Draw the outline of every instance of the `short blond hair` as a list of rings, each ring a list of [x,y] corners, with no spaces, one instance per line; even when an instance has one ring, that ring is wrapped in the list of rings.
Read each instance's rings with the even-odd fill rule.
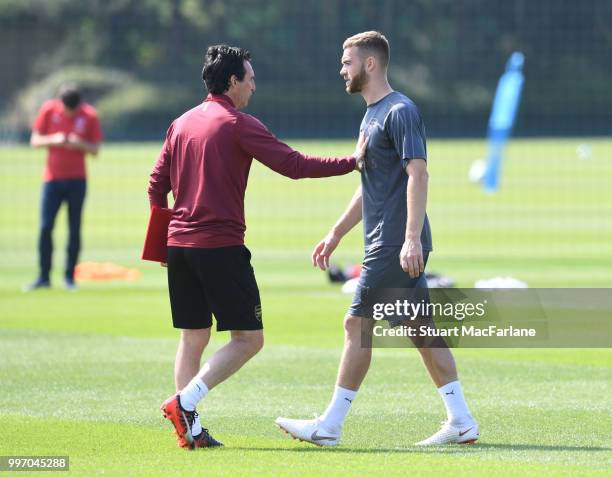
[[[388,40],[383,34],[377,31],[367,31],[352,36],[346,39],[343,44],[343,49],[352,47],[356,47],[369,53],[373,54],[378,57],[385,68],[388,66],[390,57],[390,49]]]

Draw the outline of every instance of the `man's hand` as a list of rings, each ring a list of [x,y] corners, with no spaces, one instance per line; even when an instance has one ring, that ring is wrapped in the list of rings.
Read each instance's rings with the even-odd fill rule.
[[[49,145],[56,146],[62,146],[66,145],[68,139],[67,138],[65,134],[61,132],[57,132],[49,136]]]
[[[98,144],[90,143],[86,141],[80,136],[74,133],[70,133],[66,139],[64,146],[65,148],[79,150],[95,155],[96,155],[98,151]]]
[[[417,278],[424,270],[424,263],[422,247],[420,239],[407,239],[404,243],[400,252],[400,264],[404,272],[407,272],[411,278]]]
[[[353,156],[356,160],[356,170],[362,171],[364,167],[367,150],[368,138],[363,130],[361,131],[356,146]]]
[[[166,268],[167,268],[167,263],[165,262],[160,262],[160,266]]]
[[[340,242],[340,237],[332,231],[328,233],[326,237],[320,242],[317,245],[313,251],[312,256],[312,262],[313,266],[318,266],[322,270],[329,268],[329,258]]]
[[[67,138],[66,140],[66,144],[68,148],[78,149],[82,149],[84,147],[83,145],[83,141],[81,137],[74,133],[70,133]]]

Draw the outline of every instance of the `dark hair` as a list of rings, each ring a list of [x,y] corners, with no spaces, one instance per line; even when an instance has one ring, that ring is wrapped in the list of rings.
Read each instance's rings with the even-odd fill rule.
[[[59,97],[67,109],[73,110],[78,107],[82,100],[80,92],[77,85],[73,84],[65,84],[60,87],[59,93]]]
[[[246,73],[244,62],[251,59],[250,54],[246,49],[224,45],[215,45],[208,48],[206,54],[202,74],[202,78],[209,92],[213,94],[222,94],[228,90],[231,76],[235,75],[239,81],[243,80]]]

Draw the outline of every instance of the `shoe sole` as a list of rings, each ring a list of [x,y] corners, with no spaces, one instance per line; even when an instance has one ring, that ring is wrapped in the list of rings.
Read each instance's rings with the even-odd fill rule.
[[[224,447],[224,444],[219,442],[218,444],[214,445],[206,445],[204,446],[200,445],[196,445],[194,442],[194,450],[197,449],[211,449],[220,448]]]
[[[189,428],[187,420],[183,412],[179,410],[180,415],[175,413],[173,409],[168,409],[163,403],[160,408],[165,419],[169,420],[172,424],[175,430],[175,434],[179,440],[179,447],[191,450],[195,449],[195,443],[193,437],[189,431]],[[188,431],[182,432],[177,426],[174,419],[180,420]],[[184,443],[180,442],[184,439]]]
[[[480,437],[480,433],[478,432],[475,436],[475,437],[468,438],[468,439],[464,441],[458,442],[458,444],[470,445],[474,445]]]
[[[301,442],[306,442],[310,443],[319,447],[324,447],[337,446],[337,443],[333,444],[324,445],[320,443],[307,440],[301,438],[296,436],[292,433],[286,429],[281,426],[280,424],[276,424],[279,430],[292,437],[292,439],[297,440]],[[455,444],[464,445],[473,445],[477,443],[478,438],[473,438],[475,439],[471,439],[464,441],[460,442],[456,442]],[[451,443],[444,444],[436,444],[441,445],[453,444]],[[422,446],[425,447],[427,446]]]
[[[475,438],[466,440],[466,441],[455,442],[451,442],[436,444],[415,444],[415,446],[422,447],[428,447],[443,446],[455,444],[458,445],[475,445],[479,438],[477,437]]]
[[[309,440],[296,436],[292,433],[286,429],[281,426],[280,424],[276,424],[276,425],[279,429],[279,430],[292,437],[292,439],[297,440],[301,442],[306,442],[314,445],[318,447],[328,447],[337,446],[338,444],[339,443],[329,444],[323,444]]]

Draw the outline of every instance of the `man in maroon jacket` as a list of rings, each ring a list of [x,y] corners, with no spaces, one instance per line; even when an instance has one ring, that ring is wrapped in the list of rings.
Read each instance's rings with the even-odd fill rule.
[[[174,198],[173,214],[168,233],[168,282],[173,324],[181,333],[175,364],[175,381],[177,392],[161,405],[162,412],[174,425],[180,447],[190,449],[223,445],[203,429],[195,406],[214,387],[232,375],[263,347],[262,311],[258,287],[250,262],[251,254],[244,244],[244,194],[253,157],[275,171],[290,178],[323,177],[348,174],[365,155],[366,141],[360,137],[354,156],[342,158],[322,158],[303,155],[281,142],[257,119],[238,110],[246,107],[255,89],[255,78],[248,51],[220,44],[208,48],[202,75],[209,93],[204,103],[186,112],[170,125],[160,156],[151,175],[148,192],[151,205],[167,207],[167,195],[171,190]],[[216,352],[200,370],[200,359],[211,335],[212,313],[217,321],[217,331],[230,331],[231,340]]]

